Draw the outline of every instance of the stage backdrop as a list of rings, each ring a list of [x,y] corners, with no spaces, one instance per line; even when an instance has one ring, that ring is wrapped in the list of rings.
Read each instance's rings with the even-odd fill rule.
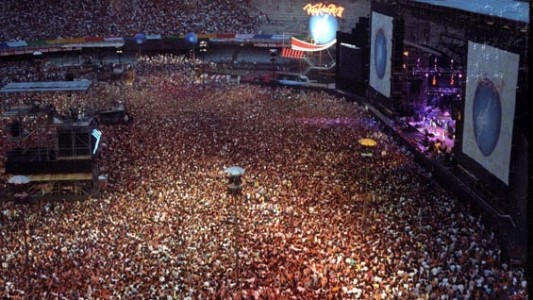
[[[519,61],[519,55],[486,45],[469,41],[467,61],[467,79],[465,95],[464,126],[462,152],[474,160],[499,179],[508,185],[513,131],[513,124],[515,109],[516,91]]]
[[[370,68],[369,85],[387,98],[390,98],[391,78],[391,60],[392,46],[393,18],[376,12],[372,12],[371,39]]]

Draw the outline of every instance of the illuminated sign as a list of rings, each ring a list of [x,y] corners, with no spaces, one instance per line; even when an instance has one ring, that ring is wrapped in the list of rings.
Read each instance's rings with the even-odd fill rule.
[[[319,3],[313,4],[309,3],[302,8],[307,14],[311,16],[309,20],[309,33],[313,43],[310,43],[296,39],[293,37],[291,41],[291,49],[307,52],[321,51],[330,47],[336,43],[336,33],[339,28],[337,17],[342,17],[345,8],[334,4],[327,4]]]
[[[309,22],[309,26],[310,34],[313,40],[317,44],[327,44],[336,39],[336,33],[339,27],[337,19],[335,16],[328,14],[322,14],[320,15],[315,15],[311,16]]]
[[[315,4],[308,4],[302,9],[307,12],[308,15],[318,15],[327,14],[338,17],[342,17],[344,11],[344,7],[335,5],[336,4],[331,4],[327,5],[322,3],[319,3]]]
[[[97,130],[98,129],[93,129],[91,135],[96,139],[92,154],[95,155],[98,149],[100,141],[102,135],[101,131]]]

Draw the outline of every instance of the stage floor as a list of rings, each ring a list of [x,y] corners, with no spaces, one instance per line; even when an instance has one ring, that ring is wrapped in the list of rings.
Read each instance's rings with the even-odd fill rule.
[[[411,127],[416,129],[418,133],[412,134],[414,133],[409,134],[412,138],[416,139],[417,146],[423,151],[427,151],[428,147],[427,142],[433,145],[437,144],[438,145],[440,144],[435,151],[448,152],[452,152],[453,150],[455,139],[455,135],[450,135],[448,128],[438,125],[432,121],[425,120],[417,122],[413,121],[408,123]]]

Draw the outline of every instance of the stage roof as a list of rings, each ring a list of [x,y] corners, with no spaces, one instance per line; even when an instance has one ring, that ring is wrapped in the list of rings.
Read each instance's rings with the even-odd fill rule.
[[[499,17],[515,21],[529,23],[529,15],[530,5],[529,1],[507,0],[414,0],[418,2],[458,9],[470,12]]]
[[[70,91],[87,91],[92,83],[93,82],[89,80],[83,79],[84,80],[72,81],[64,81],[42,82],[12,82],[5,85],[0,91],[0,93],[6,93],[39,92],[47,92]]]

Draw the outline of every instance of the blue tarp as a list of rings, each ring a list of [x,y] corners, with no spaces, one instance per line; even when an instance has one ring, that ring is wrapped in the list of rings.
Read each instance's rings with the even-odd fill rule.
[[[29,92],[46,92],[69,91],[86,91],[93,82],[89,80],[83,79],[84,80],[70,81],[63,81],[41,82],[12,82],[5,85],[0,91],[0,93],[6,93]]]

